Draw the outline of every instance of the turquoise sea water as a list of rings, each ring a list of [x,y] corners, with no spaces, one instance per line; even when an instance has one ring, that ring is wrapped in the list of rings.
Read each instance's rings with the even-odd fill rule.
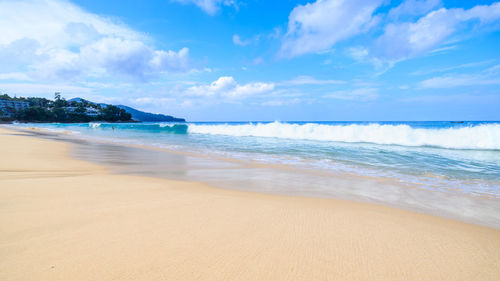
[[[105,140],[114,142],[147,145],[214,156],[268,164],[283,164],[299,168],[319,170],[334,173],[349,173],[395,179],[401,183],[416,184],[425,188],[451,189],[470,194],[500,198],[500,122],[314,122],[196,122],[183,124],[161,123],[128,123],[118,124],[100,123],[78,124],[16,124],[16,126],[29,127],[35,126],[57,131],[70,131],[79,137]]]

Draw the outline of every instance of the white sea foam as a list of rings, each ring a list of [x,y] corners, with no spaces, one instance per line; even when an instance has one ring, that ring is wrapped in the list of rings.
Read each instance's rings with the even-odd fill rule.
[[[365,143],[386,144],[409,146],[433,146],[457,149],[500,149],[500,124],[484,124],[475,126],[448,128],[413,128],[407,125],[389,125],[373,124],[363,125],[357,124],[343,125],[321,124],[310,123],[306,124],[293,124],[277,122],[269,123],[246,124],[236,125],[224,124],[204,125],[190,124],[187,132],[191,133],[236,136],[266,137],[305,140],[332,141],[354,143],[361,142]]]
[[[158,123],[159,127],[163,128],[166,127],[173,127],[177,124],[173,123],[175,124],[171,123],[159,123],[159,125]]]
[[[94,129],[100,127],[101,125],[101,123],[89,123],[89,127],[94,128]]]

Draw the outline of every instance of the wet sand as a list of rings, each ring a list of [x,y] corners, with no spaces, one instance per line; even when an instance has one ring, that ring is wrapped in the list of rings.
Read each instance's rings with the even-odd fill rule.
[[[500,279],[500,230],[382,206],[338,200],[287,196],[214,188],[202,183],[111,173],[109,168],[70,158],[71,144],[27,136],[0,128],[0,280],[496,280]]]

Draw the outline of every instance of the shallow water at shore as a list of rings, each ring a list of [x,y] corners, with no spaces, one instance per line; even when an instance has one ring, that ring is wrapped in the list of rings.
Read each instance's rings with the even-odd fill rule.
[[[105,123],[71,124],[17,124],[22,127],[34,126],[54,131],[63,131],[70,132],[83,138],[124,144],[152,146],[173,151],[192,152],[199,155],[245,161],[257,164],[278,165],[337,174],[351,174],[395,180],[403,185],[417,185],[423,188],[445,191],[451,189],[458,190],[469,195],[500,198],[500,122],[466,122],[462,123],[440,122],[235,122],[225,123],[217,122],[181,124],[169,123],[153,123],[113,124]]]
[[[494,197],[470,195],[455,189],[430,189],[423,185],[414,183],[403,183],[391,178],[371,176],[361,176],[355,173],[331,172],[288,165],[264,164],[243,159],[233,159],[183,151],[172,151],[150,146],[126,145],[103,141],[92,141],[73,135],[36,132],[35,135],[75,143],[72,154],[75,158],[100,164],[111,168],[114,173],[133,174],[189,181],[204,182],[217,187],[289,195],[342,199],[380,204],[415,211],[436,215],[491,227],[500,228],[500,200]]]

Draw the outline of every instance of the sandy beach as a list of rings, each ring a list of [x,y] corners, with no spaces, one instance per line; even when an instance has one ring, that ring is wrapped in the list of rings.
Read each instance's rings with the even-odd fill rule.
[[[37,138],[0,128],[0,280],[485,280],[500,280],[500,230],[382,206],[338,200],[273,195],[215,188],[202,183],[176,181],[138,176],[113,174],[105,167],[73,159],[69,155],[71,144]]]

